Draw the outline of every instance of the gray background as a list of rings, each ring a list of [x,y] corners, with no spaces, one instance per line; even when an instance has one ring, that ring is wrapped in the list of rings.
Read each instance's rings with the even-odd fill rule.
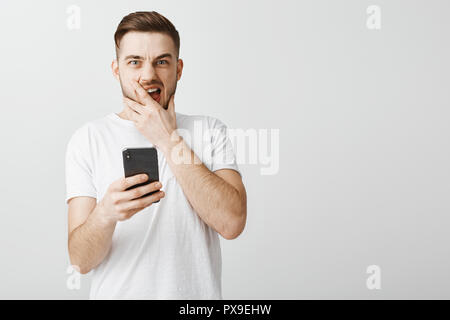
[[[450,170],[449,133],[450,80],[449,1],[317,1],[92,1],[1,1],[0,5],[1,135],[2,141],[0,223],[0,298],[80,299],[89,297],[89,275],[82,277],[80,290],[67,290],[67,206],[65,202],[64,154],[67,142],[74,130],[86,122],[122,109],[119,83],[111,76],[110,64],[114,55],[113,34],[121,18],[128,13],[141,10],[156,10],[171,19],[181,34],[181,55],[185,63],[184,74],[178,86],[175,110],[183,113],[212,115],[219,118],[231,128],[280,129],[280,169],[278,175],[266,176],[260,174],[261,165],[241,165],[248,196],[248,217],[245,232],[234,241],[221,240],[223,256],[223,294],[225,299],[345,299],[450,298],[449,212]],[[366,8],[373,3],[381,7],[381,30],[368,30]],[[381,290],[368,290],[366,268],[373,263],[381,267]],[[73,4],[81,7],[81,30],[68,30],[66,8]]]

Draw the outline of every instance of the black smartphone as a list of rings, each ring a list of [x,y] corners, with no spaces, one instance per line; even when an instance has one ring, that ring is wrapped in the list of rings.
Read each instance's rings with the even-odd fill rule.
[[[145,173],[149,176],[148,180],[142,183],[137,184],[126,189],[127,190],[146,185],[159,180],[158,159],[157,152],[156,148],[151,147],[149,148],[126,148],[122,150],[124,171],[125,177],[128,177],[136,175]],[[155,193],[160,190],[156,190],[139,197],[139,199]],[[159,200],[155,202],[156,204]]]

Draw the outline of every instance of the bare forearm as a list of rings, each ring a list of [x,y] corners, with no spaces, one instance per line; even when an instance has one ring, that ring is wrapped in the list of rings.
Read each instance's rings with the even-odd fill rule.
[[[72,264],[80,269],[79,271],[83,274],[88,272],[99,264],[104,258],[110,249],[112,238],[116,223],[107,221],[100,216],[99,213],[100,207],[97,205],[86,221],[71,232],[68,242],[70,259]]]
[[[165,154],[170,167],[187,198],[196,212],[204,222],[224,236],[229,235],[239,219],[239,215],[242,200],[234,187],[212,172],[207,168],[182,139],[178,143],[170,145],[163,151]],[[179,160],[183,157],[183,161]]]

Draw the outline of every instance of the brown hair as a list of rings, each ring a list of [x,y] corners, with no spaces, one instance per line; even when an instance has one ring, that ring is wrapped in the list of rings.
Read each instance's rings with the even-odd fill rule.
[[[141,11],[137,12],[131,13],[124,17],[119,24],[115,33],[114,37],[116,48],[116,55],[118,55],[118,50],[120,47],[120,42],[124,35],[130,31],[147,32],[155,32],[164,33],[170,36],[174,42],[178,59],[180,46],[180,40],[179,33],[171,22],[166,18],[157,12],[155,11]]]

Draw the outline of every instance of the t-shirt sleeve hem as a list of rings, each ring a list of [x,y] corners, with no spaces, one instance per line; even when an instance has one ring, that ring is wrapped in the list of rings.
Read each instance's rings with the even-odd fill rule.
[[[236,166],[230,165],[216,165],[218,166],[214,166],[214,168],[210,171],[214,172],[222,169],[230,169],[234,170],[240,174],[241,178],[243,177],[241,171]]]
[[[84,196],[89,197],[91,197],[96,199],[97,197],[95,193],[79,192],[74,192],[66,196],[65,201],[66,204],[68,204],[68,202],[71,198]]]

